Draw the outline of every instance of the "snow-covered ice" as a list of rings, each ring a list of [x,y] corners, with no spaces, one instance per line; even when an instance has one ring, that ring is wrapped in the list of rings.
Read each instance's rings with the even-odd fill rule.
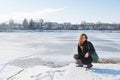
[[[70,31],[68,32],[5,32],[1,32],[0,35],[0,80],[5,80],[13,74],[14,74],[19,71],[24,69],[26,74],[26,70],[33,69],[35,69],[35,67],[41,67],[41,64],[44,68],[42,69],[47,68],[44,66],[49,66],[56,67],[65,66],[70,67],[70,65],[68,66],[66,65],[73,63],[74,63],[73,54],[77,53],[77,46],[79,35],[82,33],[86,33],[88,36],[90,41],[93,43],[100,58],[107,58],[118,59],[120,60],[120,37],[119,38],[120,33],[118,32],[109,32],[91,31]],[[115,67],[113,67],[111,63],[110,67],[115,69],[120,65],[118,64],[117,63]],[[95,64],[96,69],[97,67],[99,68],[101,68],[97,66],[102,64]],[[105,68],[103,64],[103,69],[108,67],[109,69],[109,66],[106,67]],[[106,70],[106,72],[109,71],[112,71],[110,70]],[[118,70],[119,72],[120,68],[118,68]],[[52,68],[48,68],[51,69],[52,71]],[[108,73],[110,74],[112,72]],[[57,68],[60,69],[62,68]],[[116,79],[111,79],[114,80]]]
[[[71,64],[65,67],[59,68],[51,68],[44,66],[38,66],[30,68],[24,70],[20,73],[9,78],[9,80],[120,80],[120,64],[94,64],[94,67],[90,70],[86,70],[85,68],[77,67],[76,68],[75,64]]]

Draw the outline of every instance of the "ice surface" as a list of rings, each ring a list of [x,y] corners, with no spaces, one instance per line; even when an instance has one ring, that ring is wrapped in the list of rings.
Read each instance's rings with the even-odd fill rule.
[[[100,58],[109,58],[120,59],[120,36],[119,38],[120,33],[118,32],[109,32],[91,31],[70,31],[68,32],[9,32],[5,33],[5,32],[0,33],[0,77],[2,77],[2,73],[3,74],[7,72],[5,70],[9,69],[9,73],[17,72],[16,71],[17,69],[35,67],[35,66],[44,65],[49,66],[45,64],[48,63],[49,65],[56,64],[60,66],[69,64],[69,63],[74,63],[73,54],[77,53],[77,45],[80,33],[86,33],[88,36],[90,41],[93,43]],[[14,70],[13,70],[8,66],[12,66],[17,68]],[[54,63],[51,63],[52,62]]]
[[[77,67],[76,68],[75,64],[71,64],[65,67],[59,68],[51,68],[44,66],[38,66],[26,69],[20,73],[10,78],[9,80],[119,80],[120,78],[120,67],[119,67],[120,65],[118,64],[94,64],[94,67],[90,70],[86,70],[85,68]]]

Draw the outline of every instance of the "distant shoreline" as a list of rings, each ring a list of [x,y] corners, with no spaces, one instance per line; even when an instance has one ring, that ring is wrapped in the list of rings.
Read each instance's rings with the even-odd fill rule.
[[[92,31],[96,32],[100,32],[107,33],[105,32],[110,33],[120,33],[120,30],[8,30],[4,31],[0,31],[1,32],[79,32],[83,31],[94,32]]]

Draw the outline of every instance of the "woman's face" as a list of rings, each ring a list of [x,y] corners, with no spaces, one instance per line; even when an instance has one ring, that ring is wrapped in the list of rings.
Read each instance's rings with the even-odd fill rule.
[[[83,42],[87,39],[86,38],[85,36],[82,36],[82,40]]]

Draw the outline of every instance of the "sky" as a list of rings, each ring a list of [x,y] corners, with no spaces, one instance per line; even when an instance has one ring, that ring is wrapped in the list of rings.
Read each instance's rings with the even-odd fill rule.
[[[34,20],[44,19],[46,21],[57,22],[62,23],[66,22],[77,23],[81,23],[81,21],[92,22],[97,23],[95,22],[113,23],[120,23],[120,0],[0,0],[0,22],[5,22],[13,19],[13,20],[17,21],[21,21],[25,18],[27,18],[29,21],[32,18]]]

